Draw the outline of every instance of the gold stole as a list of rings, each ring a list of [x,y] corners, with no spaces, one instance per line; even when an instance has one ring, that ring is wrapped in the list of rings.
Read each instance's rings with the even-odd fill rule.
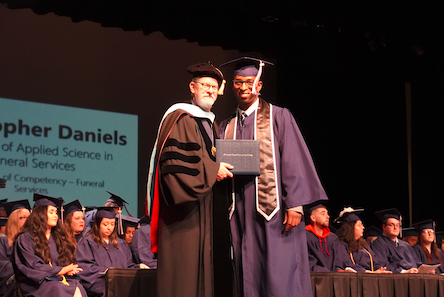
[[[279,201],[279,189],[280,185],[277,182],[277,175],[274,154],[274,139],[273,128],[272,105],[260,98],[257,110],[255,112],[255,118],[256,118],[254,140],[260,140],[260,176],[255,178],[256,188],[256,207],[258,212],[268,221],[275,215],[280,208]],[[237,116],[236,114],[228,124],[225,133],[225,139],[235,139],[237,124]],[[234,209],[235,202],[234,197],[234,190],[233,192],[233,205],[231,210],[230,217]]]

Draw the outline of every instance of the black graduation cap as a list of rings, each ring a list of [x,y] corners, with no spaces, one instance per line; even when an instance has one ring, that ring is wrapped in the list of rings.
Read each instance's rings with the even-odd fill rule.
[[[389,218],[394,218],[398,220],[401,220],[402,217],[400,212],[395,208],[391,208],[389,209],[382,210],[375,212],[375,213],[378,218],[382,221]]]
[[[115,219],[116,217],[115,209],[119,207],[111,206],[102,206],[98,207],[93,207],[98,209],[95,216],[97,221],[98,218],[102,218]]]
[[[265,66],[271,66],[275,65],[271,62],[251,57],[246,57],[244,56],[231,60],[220,65],[220,67],[229,66],[234,66],[234,75],[245,76],[243,77],[250,76],[257,76],[260,69]]]
[[[142,226],[147,225],[151,223],[151,220],[149,216],[146,215],[141,218],[140,219],[139,224]]]
[[[402,228],[402,231],[403,237],[414,236],[418,236],[418,234],[417,230],[413,227],[408,227],[406,228]]]
[[[63,198],[59,197],[58,198],[45,195],[37,193],[34,193],[33,200],[35,203],[33,208],[35,209],[38,206],[48,206],[50,205],[59,208],[61,207],[64,201]]]
[[[0,227],[1,227],[5,226],[8,220],[8,218],[2,217],[0,217]]]
[[[65,217],[69,214],[76,211],[83,211],[83,208],[79,201],[80,200],[75,200],[67,204],[63,205],[64,213],[63,211],[63,216]]]
[[[436,237],[436,239],[438,243],[443,241],[444,237],[444,231],[440,231],[435,233]]]
[[[328,202],[328,200],[319,200],[315,202],[308,205],[304,206],[304,213],[306,217],[308,217],[310,216],[312,211],[320,207],[328,208],[326,206]]]
[[[345,207],[339,214],[338,218],[335,219],[335,223],[336,222],[343,224],[349,222],[360,220],[360,219],[359,215],[365,210],[363,209],[354,209],[350,207]]]
[[[192,74],[193,78],[202,77],[211,77],[217,80],[219,84],[220,85],[221,85],[224,79],[223,73],[209,62],[205,63],[200,63],[194,64],[188,67],[187,72],[188,70],[188,73]]]
[[[141,219],[133,217],[125,215],[121,215],[121,217],[123,224],[124,227],[137,227]]]
[[[426,229],[430,229],[435,230],[435,222],[431,219],[429,219],[427,220],[413,224],[413,226],[419,234],[422,230]]]
[[[7,198],[5,199],[1,199],[0,202],[0,207],[4,206],[3,205],[3,203],[7,202],[8,199]]]
[[[127,205],[128,203],[126,201],[119,196],[107,190],[105,191],[111,195],[111,197],[105,202],[111,202],[116,203],[119,207],[123,207],[125,202]]]
[[[365,237],[378,237],[382,234],[382,230],[373,225],[369,226],[370,227],[365,228]]]
[[[31,208],[28,200],[26,198],[25,200],[13,201],[4,203],[3,206],[4,207],[8,217],[9,217],[11,213],[15,210],[20,209],[26,209],[30,210]]]
[[[5,188],[6,186],[6,179],[0,178],[0,188]]]

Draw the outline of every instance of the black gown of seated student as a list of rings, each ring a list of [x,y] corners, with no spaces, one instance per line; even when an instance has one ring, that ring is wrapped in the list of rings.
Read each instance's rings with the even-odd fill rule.
[[[442,254],[440,254],[437,246],[435,242],[434,243],[435,237],[435,224],[433,220],[427,220],[422,222],[414,224],[414,226],[418,233],[418,243],[413,246],[415,252],[417,257],[418,267],[422,264],[440,264],[440,266],[435,269],[435,274],[440,274],[444,273],[444,268],[442,258]],[[430,251],[425,247],[427,240],[430,244]],[[426,239],[428,236],[428,240]]]
[[[154,255],[156,254],[151,251],[151,227],[150,223],[149,218],[145,216],[140,220],[141,227],[136,230],[134,234],[131,242],[129,245],[131,251],[133,255],[133,259],[135,263],[143,263],[147,265],[151,269],[157,269],[157,260]]]
[[[0,296],[7,297],[11,297],[15,295],[16,283],[12,261],[13,242],[17,234],[23,226],[30,213],[30,206],[28,200],[22,200],[18,201],[14,201],[2,204],[8,217],[5,229],[5,234],[0,236]]]
[[[19,284],[20,290],[23,296],[40,296],[44,297],[49,296],[67,297],[75,294],[79,294],[86,297],[87,295],[76,274],[78,269],[74,269],[73,275],[59,275],[58,273],[71,264],[75,264],[74,252],[75,247],[70,244],[63,229],[60,225],[57,215],[50,218],[50,212],[51,208],[60,207],[63,199],[34,194],[34,201],[36,201],[33,211],[25,224],[23,231],[18,236],[14,244],[14,269],[16,278]],[[52,218],[56,225],[52,227],[48,240],[44,230],[49,224]],[[37,248],[38,242],[40,242],[41,247]],[[47,256],[49,259],[44,260]]]
[[[79,274],[83,284],[87,291],[89,296],[105,296],[105,274],[108,268],[114,267],[123,268],[139,268],[138,264],[133,263],[131,251],[125,241],[117,237],[117,233],[114,227],[116,215],[112,207],[99,207],[96,215],[95,222],[92,228],[78,243],[76,251],[76,258],[80,266],[83,270]],[[104,240],[101,231],[101,225],[102,221],[107,222],[112,219],[113,232],[109,235],[108,243]]]

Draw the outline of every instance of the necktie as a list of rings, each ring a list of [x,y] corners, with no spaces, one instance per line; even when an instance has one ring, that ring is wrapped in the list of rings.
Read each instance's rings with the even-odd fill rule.
[[[244,111],[242,111],[241,116],[241,125],[245,124],[244,123],[244,121],[247,116],[246,112]]]

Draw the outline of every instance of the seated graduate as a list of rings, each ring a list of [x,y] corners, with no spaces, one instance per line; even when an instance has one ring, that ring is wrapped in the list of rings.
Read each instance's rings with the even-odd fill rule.
[[[368,245],[370,243],[381,235],[382,235],[382,230],[373,225],[366,227],[364,233],[364,237]]]
[[[147,265],[151,269],[157,269],[157,262],[156,255],[151,250],[151,231],[150,218],[147,216],[145,216],[140,219],[140,228],[137,229],[134,234],[131,242],[129,246],[133,255],[133,259],[135,263],[143,263]]]
[[[7,199],[1,199],[0,202],[0,235],[6,234],[5,233],[5,225],[7,220],[7,216],[4,206],[3,208],[3,203],[7,202]]]
[[[23,296],[87,296],[83,287],[80,283],[76,274],[81,270],[76,263],[74,255],[75,248],[68,239],[59,218],[57,211],[63,202],[63,198],[56,198],[40,194],[34,193],[34,207],[22,230],[17,237],[14,246],[13,261],[16,278]]]
[[[127,244],[122,239],[118,238],[116,228],[116,214],[113,207],[97,207],[95,222],[92,228],[78,243],[76,251],[76,258],[80,266],[83,270],[79,274],[83,284],[87,291],[89,296],[105,296],[105,274],[108,268],[112,267],[127,268],[131,267],[136,268],[149,268],[143,264],[134,264],[132,260],[132,254]]]
[[[330,232],[329,225],[329,220],[330,218],[329,213],[325,205],[318,201],[313,205],[306,206],[304,211],[307,218],[308,218],[306,227],[307,243],[308,250],[310,271],[337,271],[346,268],[341,265],[337,266],[334,261],[338,257],[335,253],[335,245],[337,244],[338,238],[335,234]]]
[[[21,230],[30,214],[30,206],[28,200],[21,200],[5,203],[4,204],[5,212],[9,218],[5,226],[5,234],[0,236],[0,296],[8,297],[9,296],[14,296],[16,285],[16,283],[13,269],[12,258],[13,243],[16,236]]]
[[[383,210],[375,212],[375,213],[382,223],[383,234],[371,243],[370,246],[376,255],[376,261],[394,273],[416,273],[418,272],[415,253],[412,247],[407,243],[399,239],[398,238],[402,225],[401,213],[396,208],[390,208],[392,209]]]
[[[402,236],[402,240],[408,243],[409,243],[409,245],[413,247],[418,241],[418,234],[417,230],[413,227],[410,227],[406,228],[402,228],[402,233],[401,231]]]
[[[435,222],[432,220],[427,220],[425,221],[414,224],[414,226],[417,231],[419,235],[417,244],[413,246],[417,256],[417,261],[422,264],[440,264],[440,266],[434,270],[429,273],[444,274],[444,267],[441,255],[439,253],[438,248],[435,242]]]
[[[123,226],[123,234],[118,236],[122,239],[127,243],[128,246],[130,244],[133,238],[133,236],[138,226],[140,219],[125,215],[121,215],[121,219]]]
[[[78,199],[71,202],[63,206],[64,210],[63,215],[63,223],[67,234],[72,243],[76,246],[78,242],[82,236],[84,229],[85,225],[85,221],[83,208]]]
[[[344,248],[351,263],[349,267],[358,272],[377,273],[393,273],[389,271],[379,263],[375,261],[375,257],[373,252],[363,237],[365,227],[364,226],[359,216],[363,209],[354,210],[353,208],[349,207],[340,212],[339,217],[336,221],[341,222],[341,227],[337,230],[336,234],[341,241],[345,243]]]
[[[114,210],[116,214],[117,214],[121,213],[124,206],[126,210],[129,215],[128,209],[127,211],[125,204],[129,204],[126,201],[119,196],[107,190],[105,191],[112,196],[106,200],[104,206],[111,207],[115,207]],[[95,208],[90,210],[85,213],[85,228],[83,234],[84,234],[88,233],[91,229],[94,223],[96,216],[97,209]],[[118,235],[124,234],[122,230],[118,231]]]
[[[444,231],[437,231],[439,232],[435,232],[436,240],[436,242],[438,249],[439,252],[441,256],[442,258],[444,254],[444,248],[443,250],[444,244]]]

